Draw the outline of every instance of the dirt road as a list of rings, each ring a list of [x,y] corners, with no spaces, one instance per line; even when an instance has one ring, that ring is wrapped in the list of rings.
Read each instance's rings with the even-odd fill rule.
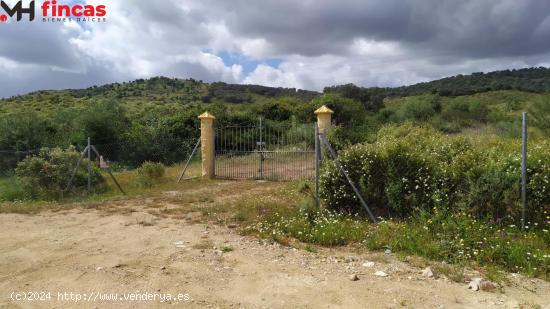
[[[456,283],[444,278],[423,278],[420,269],[399,261],[392,255],[381,253],[359,253],[344,249],[320,249],[315,253],[268,243],[251,237],[242,237],[233,228],[200,221],[200,214],[189,212],[183,218],[161,217],[151,214],[151,206],[169,208],[175,206],[153,199],[133,199],[94,209],[75,209],[58,212],[44,212],[34,215],[0,214],[0,308],[84,307],[89,308],[197,307],[226,308],[452,308],[550,308],[550,283],[516,276],[502,292],[472,292],[464,283]],[[51,292],[51,300],[37,301],[14,301],[12,292]],[[134,300],[100,301],[104,294],[120,293],[117,297],[144,297],[145,293],[156,294],[157,300]],[[167,293],[183,299],[161,303],[158,298]],[[377,271],[384,271],[389,276],[380,277],[373,275]],[[350,274],[358,274],[359,281],[350,280]],[[373,267],[362,266],[367,261],[375,262]],[[83,299],[75,302],[77,294]]]

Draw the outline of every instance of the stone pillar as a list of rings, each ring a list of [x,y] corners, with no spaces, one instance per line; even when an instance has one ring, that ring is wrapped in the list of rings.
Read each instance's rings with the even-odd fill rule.
[[[205,112],[198,117],[201,121],[201,146],[202,168],[202,176],[212,179],[215,175],[215,164],[214,123],[215,117],[209,113]]]
[[[330,109],[324,105],[318,109],[314,112],[317,117],[317,121],[319,130],[319,134],[327,134],[331,126],[331,121],[332,115],[334,112]]]

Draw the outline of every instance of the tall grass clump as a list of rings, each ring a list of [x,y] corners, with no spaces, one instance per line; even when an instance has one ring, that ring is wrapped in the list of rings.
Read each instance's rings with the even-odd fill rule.
[[[137,169],[137,182],[142,186],[147,187],[151,187],[155,183],[159,181],[164,177],[165,173],[165,168],[163,164],[154,162],[146,161]]]

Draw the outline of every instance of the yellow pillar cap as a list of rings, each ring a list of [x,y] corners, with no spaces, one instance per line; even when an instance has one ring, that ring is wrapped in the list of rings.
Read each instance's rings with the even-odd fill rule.
[[[334,112],[325,105],[324,105],[318,109],[313,113],[315,114],[333,114]]]
[[[200,119],[215,119],[215,117],[211,114],[209,112],[205,112],[197,117]]]

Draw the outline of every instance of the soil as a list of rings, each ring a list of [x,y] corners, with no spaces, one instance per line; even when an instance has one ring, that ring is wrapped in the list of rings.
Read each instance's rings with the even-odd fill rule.
[[[468,290],[468,282],[454,282],[443,276],[428,279],[422,275],[422,269],[401,261],[392,254],[357,251],[350,248],[317,248],[315,252],[280,245],[252,237],[241,236],[238,232],[239,227],[215,224],[203,218],[200,211],[191,210],[178,217],[156,215],[151,209],[176,209],[181,206],[169,202],[182,192],[170,191],[163,194],[166,198],[140,198],[104,203],[94,208],[78,208],[56,212],[48,211],[30,215],[14,214],[0,214],[0,308],[42,308],[46,307],[67,308],[152,308],[169,306],[196,308],[495,308],[550,308],[550,282],[509,274],[509,283],[493,292]],[[93,298],[102,293],[134,293],[181,294],[188,298],[181,301],[101,301],[97,299],[75,301],[58,299],[59,293],[80,293],[81,297]],[[11,299],[12,292],[51,292],[51,300],[17,301]],[[226,182],[223,190],[230,192],[235,182]],[[376,271],[386,272],[386,277],[375,276]],[[373,267],[362,266],[367,261],[375,262]],[[212,192],[212,188],[202,186],[199,190]],[[252,185],[244,190],[255,190]]]

